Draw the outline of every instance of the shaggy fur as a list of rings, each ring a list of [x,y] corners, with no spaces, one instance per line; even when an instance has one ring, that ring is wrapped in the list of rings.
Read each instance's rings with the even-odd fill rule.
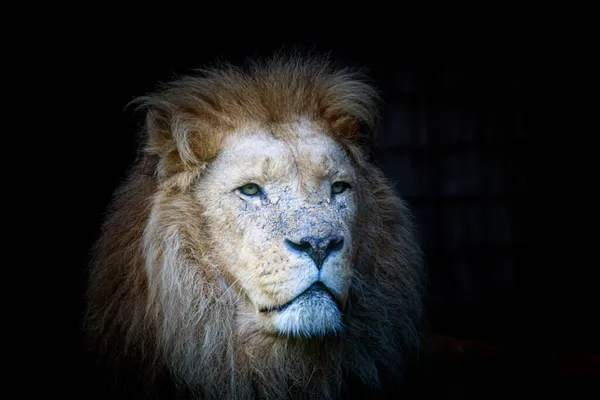
[[[160,388],[174,388],[173,393],[203,399],[233,399],[338,398],[345,393],[360,393],[359,388],[381,389],[385,382],[398,383],[407,358],[419,347],[419,332],[422,315],[423,269],[408,210],[377,169],[366,160],[364,146],[370,142],[376,118],[376,92],[353,71],[333,69],[327,61],[319,58],[278,57],[242,70],[227,65],[204,70],[166,85],[157,93],[137,99],[147,116],[140,156],[123,185],[116,192],[94,252],[89,283],[86,328],[91,349],[116,387],[149,397],[161,395]],[[316,338],[281,337],[248,327],[238,317],[244,297],[240,290],[229,290],[223,279],[228,267],[214,264],[215,241],[206,228],[206,214],[192,194],[228,137],[239,131],[283,132],[281,126],[298,124],[305,119],[331,137],[347,152],[356,170],[360,200],[354,242],[357,256],[340,334]]]

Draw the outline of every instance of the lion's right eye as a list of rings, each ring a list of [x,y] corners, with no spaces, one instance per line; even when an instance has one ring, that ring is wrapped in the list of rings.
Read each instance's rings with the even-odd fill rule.
[[[259,195],[261,191],[260,187],[256,184],[252,183],[248,183],[236,189],[236,191],[247,196],[254,196]]]

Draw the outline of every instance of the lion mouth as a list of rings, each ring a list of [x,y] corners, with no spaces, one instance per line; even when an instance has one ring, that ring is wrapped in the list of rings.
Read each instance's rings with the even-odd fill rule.
[[[327,286],[320,281],[317,281],[300,294],[291,300],[286,303],[281,305],[265,307],[258,310],[263,313],[276,312],[281,312],[297,301],[301,299],[307,299],[311,298],[325,295],[330,297],[335,303],[339,310],[341,310],[341,306],[335,296]]]

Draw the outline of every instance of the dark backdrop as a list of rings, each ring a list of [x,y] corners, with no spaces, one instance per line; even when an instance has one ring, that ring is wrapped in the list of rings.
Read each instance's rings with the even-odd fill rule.
[[[155,84],[219,59],[237,62],[251,56],[267,55],[286,46],[299,45],[330,53],[334,59],[365,68],[385,98],[375,158],[415,212],[430,273],[427,301],[429,341],[417,379],[417,393],[482,398],[525,390],[541,398],[583,395],[598,378],[599,331],[594,321],[598,297],[593,289],[592,264],[583,254],[585,239],[579,217],[588,191],[582,171],[589,171],[581,149],[586,130],[579,118],[585,108],[583,73],[588,67],[585,51],[560,42],[551,27],[542,35],[529,35],[530,28],[499,24],[487,29],[491,16],[472,29],[459,24],[411,24],[411,14],[388,10],[368,11],[362,9],[342,14],[309,10],[281,11],[286,18],[242,13],[233,19],[223,12],[199,10],[198,19],[170,20],[170,14],[128,16],[117,10],[87,11],[69,23],[47,49],[61,49],[54,90],[67,99],[58,105],[69,119],[59,144],[69,161],[56,163],[67,176],[67,212],[69,253],[60,274],[65,304],[67,346],[76,354],[60,371],[63,377],[78,377],[62,384],[70,387],[87,373],[78,357],[86,262],[109,198],[133,160],[140,120],[125,106],[131,99],[155,88]]]

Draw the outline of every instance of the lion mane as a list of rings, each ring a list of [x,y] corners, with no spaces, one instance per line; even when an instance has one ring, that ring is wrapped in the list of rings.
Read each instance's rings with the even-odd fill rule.
[[[421,253],[407,206],[365,154],[373,139],[377,117],[377,93],[358,71],[337,68],[325,57],[277,56],[242,68],[226,64],[202,70],[164,85],[154,93],[135,100],[146,116],[138,157],[127,177],[115,193],[93,251],[88,284],[85,328],[88,346],[98,366],[99,376],[109,377],[113,399],[121,389],[127,399],[135,391],[143,397],[165,398],[166,393],[205,399],[234,399],[337,398],[360,394],[362,389],[378,391],[401,380],[408,359],[418,350],[423,307],[422,302],[424,275]],[[223,284],[211,254],[215,245],[205,229],[204,214],[188,192],[199,181],[229,135],[248,126],[274,127],[296,121],[298,114],[314,122],[347,151],[358,173],[362,204],[358,214],[356,274],[352,279],[341,332],[336,335],[312,338],[283,337],[245,328],[236,317],[241,294]]]

